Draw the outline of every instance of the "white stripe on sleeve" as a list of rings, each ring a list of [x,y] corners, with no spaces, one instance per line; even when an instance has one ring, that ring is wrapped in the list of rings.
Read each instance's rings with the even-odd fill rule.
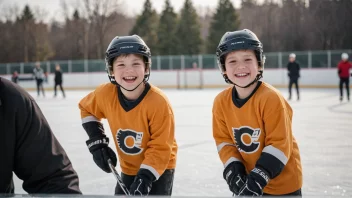
[[[158,180],[160,176],[158,172],[152,167],[148,165],[144,164],[141,164],[140,168],[147,169],[148,170],[155,176],[156,180]]]
[[[82,124],[90,122],[99,122],[99,120],[94,116],[88,116],[83,118],[82,119]]]
[[[224,143],[219,143],[221,144],[217,145],[217,151],[220,152],[222,148],[226,146],[227,145],[232,146],[236,146],[233,144],[229,144],[231,143],[222,142]]]
[[[242,162],[240,160],[234,157],[231,157],[225,162],[224,167],[225,168],[232,162],[237,161]]]
[[[265,152],[275,157],[279,160],[285,165],[287,164],[288,160],[288,159],[282,151],[278,149],[271,145],[264,147],[263,151],[261,152]]]

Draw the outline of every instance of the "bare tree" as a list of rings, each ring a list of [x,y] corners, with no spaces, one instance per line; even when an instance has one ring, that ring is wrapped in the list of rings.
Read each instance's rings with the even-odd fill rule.
[[[112,27],[115,21],[111,20],[110,16],[114,13],[119,12],[121,4],[119,0],[84,0],[85,10],[86,15],[88,20],[87,27],[86,25],[85,30],[95,30],[91,32],[95,35],[96,41],[95,45],[96,47],[96,58],[102,58],[103,56],[104,40],[107,33]],[[88,40],[89,36],[87,34],[85,37],[86,47],[88,44]]]
[[[0,20],[2,17],[4,21],[16,21],[16,18],[20,15],[20,11],[21,13],[19,6],[17,4],[14,4],[10,5],[5,5],[1,7],[0,8]]]
[[[48,12],[48,11],[38,6],[34,7],[33,8],[33,12],[35,20],[38,23],[44,23],[47,18],[49,13]]]
[[[60,5],[62,9],[62,13],[64,17],[66,20],[70,18],[69,15],[70,17],[68,6],[65,0],[61,0],[60,3]]]
[[[335,9],[337,8],[334,6],[332,1],[311,1],[310,4],[311,19],[311,23],[316,25],[312,27],[321,45],[318,47],[325,50],[330,48],[332,44],[332,38],[331,31],[336,28],[335,25],[336,25],[335,16],[330,14],[325,14],[328,13],[337,13]]]

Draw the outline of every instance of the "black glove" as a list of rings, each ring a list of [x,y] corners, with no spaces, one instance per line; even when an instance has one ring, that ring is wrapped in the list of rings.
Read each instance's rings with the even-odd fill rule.
[[[229,186],[229,188],[234,194],[238,195],[239,191],[244,184],[246,175],[245,167],[244,166],[241,162],[237,161],[233,162],[231,162],[225,169],[223,173],[223,177],[226,181]]]
[[[267,173],[262,169],[258,168],[254,168],[247,176],[246,182],[245,182],[244,186],[240,189],[239,196],[259,196],[263,195],[263,190],[269,181],[269,177]]]
[[[148,195],[152,187],[152,182],[156,179],[155,177],[149,170],[145,169],[140,169],[137,174],[133,182],[130,187],[130,191],[131,195],[144,196]]]
[[[105,136],[101,136],[99,137],[95,137],[90,139],[86,141],[86,143],[90,152],[92,153],[94,162],[104,171],[108,173],[111,173],[111,171],[108,164],[108,159],[111,159],[112,162],[115,167],[117,163],[117,158],[115,152],[109,147],[108,146],[109,142],[109,138]]]

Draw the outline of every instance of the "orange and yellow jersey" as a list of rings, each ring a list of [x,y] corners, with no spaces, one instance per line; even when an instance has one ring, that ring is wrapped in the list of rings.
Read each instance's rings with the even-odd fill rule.
[[[140,97],[135,101],[131,103],[127,103],[119,87],[111,83],[107,83],[100,86],[94,91],[90,93],[80,101],[79,106],[81,113],[82,123],[93,122],[99,122],[103,119],[107,119],[111,130],[118,155],[122,172],[128,175],[136,175],[140,168],[147,169],[152,172],[157,179],[161,176],[166,169],[175,169],[177,152],[178,149],[174,135],[175,127],[173,110],[166,96],[156,87],[147,83],[144,91]]]
[[[217,95],[214,101],[213,108],[213,136],[216,143],[219,156],[225,167],[233,161],[239,161],[243,163],[248,173],[257,166],[261,167],[267,171],[271,179],[263,191],[268,194],[277,195],[287,194],[299,190],[302,186],[302,170],[298,145],[292,133],[292,110],[290,106],[280,93],[275,88],[264,82],[259,81],[255,89],[249,97],[242,101],[238,99],[236,90],[234,86],[226,89]]]

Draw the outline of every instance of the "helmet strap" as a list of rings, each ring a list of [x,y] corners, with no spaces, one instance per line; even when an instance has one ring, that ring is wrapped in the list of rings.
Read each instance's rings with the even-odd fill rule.
[[[119,86],[123,89],[127,91],[131,91],[130,92],[135,90],[144,82],[145,82],[144,78],[134,89],[130,89],[130,90],[125,88],[122,86],[118,84],[118,86]]]

